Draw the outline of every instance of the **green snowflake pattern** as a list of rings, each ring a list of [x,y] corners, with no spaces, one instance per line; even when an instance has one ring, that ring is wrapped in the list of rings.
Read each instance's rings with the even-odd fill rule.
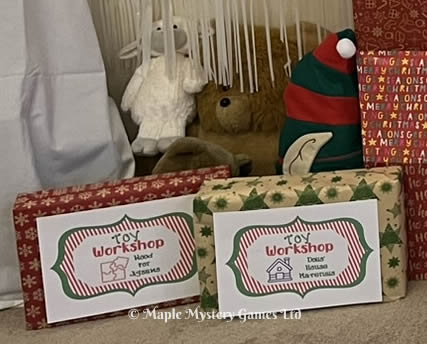
[[[217,198],[214,204],[217,209],[222,211],[228,208],[229,204],[229,201],[224,197],[220,197],[218,198]]]
[[[208,253],[206,249],[204,248],[199,248],[197,251],[197,253],[200,258],[204,258],[207,257]]]
[[[208,226],[205,226],[201,228],[200,232],[203,238],[204,237],[208,237],[212,236],[213,230],[212,232],[212,228]]]
[[[339,194],[338,190],[334,187],[332,187],[328,189],[326,193],[326,197],[330,200],[336,199],[337,198]]]
[[[279,204],[283,202],[285,198],[285,196],[280,192],[274,192],[271,196],[271,202],[275,204]]]
[[[386,285],[391,289],[392,289],[396,288],[399,284],[399,279],[395,277],[393,277],[389,278],[386,282]]]
[[[388,266],[391,268],[397,268],[400,264],[400,259],[396,257],[391,257],[393,258],[390,258],[388,262]]]
[[[385,194],[389,193],[393,191],[393,186],[392,184],[388,182],[384,182],[381,186],[380,188],[381,192],[383,192]]]

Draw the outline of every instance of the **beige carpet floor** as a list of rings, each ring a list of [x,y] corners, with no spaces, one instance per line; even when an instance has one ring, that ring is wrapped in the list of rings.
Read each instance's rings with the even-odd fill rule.
[[[260,343],[316,344],[329,343],[352,344],[366,343],[379,344],[384,343],[427,344],[427,282],[411,282],[408,297],[401,301],[385,304],[343,307],[303,312],[301,320],[273,320],[249,321],[243,324],[236,320],[229,323],[218,320],[208,321],[199,323],[195,320],[174,320],[166,324],[160,320],[131,320],[126,316],[36,331],[27,331],[24,328],[23,309],[16,309],[0,312],[0,344],[19,344],[23,343],[42,344],[54,343],[79,344],[96,344],[185,343],[243,343],[247,344]],[[176,310],[185,311],[186,307],[181,307]]]

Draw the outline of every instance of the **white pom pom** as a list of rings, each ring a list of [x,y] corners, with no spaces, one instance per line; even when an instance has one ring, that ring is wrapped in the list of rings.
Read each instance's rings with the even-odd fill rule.
[[[357,50],[355,45],[351,40],[347,38],[344,38],[338,41],[336,48],[341,57],[345,59],[349,59],[353,57],[356,53],[356,49]]]

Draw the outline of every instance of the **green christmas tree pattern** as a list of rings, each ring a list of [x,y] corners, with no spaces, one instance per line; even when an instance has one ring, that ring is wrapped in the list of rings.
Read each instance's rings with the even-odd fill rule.
[[[380,233],[380,244],[381,248],[386,247],[389,251],[391,253],[395,245],[400,245],[403,243],[400,237],[400,226],[398,229],[394,230],[390,224],[388,224],[384,233]]]
[[[240,195],[241,198],[243,202],[243,207],[242,205],[241,211],[255,210],[264,209],[269,209],[268,205],[265,203],[266,193],[258,194],[257,190],[253,189],[250,193],[249,196]]]
[[[378,199],[374,192],[373,191],[374,188],[376,183],[368,184],[364,178],[357,186],[351,186],[351,187],[353,191],[353,196],[350,201],[356,201],[374,199]]]
[[[202,308],[206,310],[213,309],[218,309],[218,294],[210,294],[208,289],[206,288],[205,287],[203,291],[201,294],[201,304]]]
[[[401,207],[401,203],[399,202],[397,202],[392,209],[387,209],[387,212],[390,212],[393,216],[393,218],[396,218],[402,214]]]
[[[206,199],[208,200],[203,200],[200,198],[196,198],[193,203],[193,209],[194,213],[197,217],[199,221],[200,221],[203,215],[212,215],[212,211],[209,209],[208,205],[211,199],[211,198]]]
[[[312,186],[308,185],[305,189],[304,191],[295,190],[299,198],[297,203],[296,206],[300,206],[317,205],[323,204],[323,203],[318,196],[321,190],[314,190]]]

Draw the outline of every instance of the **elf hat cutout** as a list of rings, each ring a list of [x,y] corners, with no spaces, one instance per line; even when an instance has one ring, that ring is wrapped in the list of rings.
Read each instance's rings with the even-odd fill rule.
[[[360,122],[360,114],[358,96],[358,86],[355,57],[356,49],[355,33],[351,30],[346,30],[336,34],[332,34],[313,52],[306,55],[297,65],[293,73],[291,82],[287,88],[284,95],[288,116],[280,138],[280,157],[278,165],[278,173],[297,174],[304,174],[310,172],[328,171],[359,168],[363,167],[362,144]]]

